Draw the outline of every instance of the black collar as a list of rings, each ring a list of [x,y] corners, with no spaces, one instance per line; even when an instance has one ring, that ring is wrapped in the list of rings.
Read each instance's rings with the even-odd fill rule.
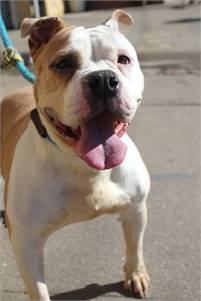
[[[49,135],[46,129],[42,123],[38,112],[37,108],[33,109],[30,113],[30,117],[38,133],[42,138],[46,138],[48,141],[57,146],[57,145],[52,139]]]

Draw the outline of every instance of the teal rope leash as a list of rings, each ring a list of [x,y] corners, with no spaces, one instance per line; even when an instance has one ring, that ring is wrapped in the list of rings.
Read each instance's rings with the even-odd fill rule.
[[[24,64],[24,62],[22,58],[15,48],[14,48],[12,43],[7,32],[2,16],[1,11],[0,12],[0,36],[4,45],[6,49],[3,52],[3,62],[5,66],[6,67],[11,66],[15,66],[25,79],[32,83],[34,83],[36,79],[35,75],[27,69],[27,68]]]

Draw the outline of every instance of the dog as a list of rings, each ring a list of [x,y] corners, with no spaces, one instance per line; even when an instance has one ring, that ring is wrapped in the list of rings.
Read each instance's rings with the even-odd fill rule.
[[[125,275],[124,288],[141,297],[147,295],[150,281],[143,258],[143,238],[147,220],[146,200],[150,189],[150,176],[136,147],[127,134],[126,131],[134,116],[141,101],[144,87],[144,79],[139,64],[135,49],[120,31],[119,24],[133,25],[133,18],[123,10],[115,10],[109,19],[102,24],[92,28],[66,25],[59,17],[45,17],[37,19],[24,19],[21,26],[21,37],[27,37],[37,79],[33,86],[21,89],[5,98],[2,103],[2,159],[1,166],[5,184],[4,194],[7,226],[11,245],[15,255],[17,267],[23,279],[30,300],[45,301],[50,300],[47,286],[44,279],[43,250],[47,238],[56,231],[69,224],[90,220],[103,214],[118,214],[122,225],[126,246],[126,258],[124,268]]]

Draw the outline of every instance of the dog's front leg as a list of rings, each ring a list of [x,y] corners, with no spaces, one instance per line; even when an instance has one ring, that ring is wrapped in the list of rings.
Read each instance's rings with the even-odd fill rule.
[[[120,214],[123,231],[126,244],[126,260],[124,268],[125,273],[125,277],[124,288],[132,292],[140,297],[146,296],[148,290],[149,284],[149,277],[144,263],[143,254],[143,238],[147,220],[146,203],[137,204],[139,205],[133,204],[125,210]]]
[[[11,244],[15,254],[16,260],[17,265],[20,273],[24,281],[27,292],[30,300],[39,301],[50,301],[50,299],[47,287],[45,283],[44,276],[43,252],[44,240],[32,240],[29,236],[25,237],[20,235],[15,235],[15,231],[13,229],[10,241],[11,239]]]

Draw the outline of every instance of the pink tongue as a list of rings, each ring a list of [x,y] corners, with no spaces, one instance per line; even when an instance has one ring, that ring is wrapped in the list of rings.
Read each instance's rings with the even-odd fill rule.
[[[111,113],[107,112],[103,112],[103,113],[87,122],[86,124],[81,127],[81,135],[80,139],[76,145],[76,151],[80,158],[86,162],[90,166],[97,169],[109,169],[117,166],[122,163],[126,155],[127,147],[121,140],[114,132],[113,125],[113,118]]]

